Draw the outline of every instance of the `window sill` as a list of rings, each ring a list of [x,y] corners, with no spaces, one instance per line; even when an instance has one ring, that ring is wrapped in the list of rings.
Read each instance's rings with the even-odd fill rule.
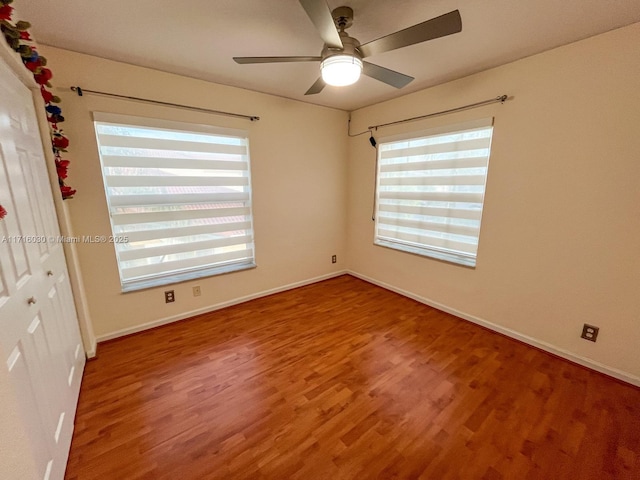
[[[476,268],[476,258],[459,254],[433,249],[422,248],[405,244],[377,239],[374,242],[375,245],[400,251],[434,259],[470,268]]]
[[[252,261],[247,263],[234,264],[212,267],[191,271],[158,277],[128,282],[122,285],[122,293],[127,293],[156,287],[161,286],[165,286],[201,278],[215,276],[245,270],[256,268],[256,263]]]

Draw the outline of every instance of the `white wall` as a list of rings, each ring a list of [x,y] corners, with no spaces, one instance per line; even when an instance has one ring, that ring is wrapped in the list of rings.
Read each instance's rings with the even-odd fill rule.
[[[186,316],[263,292],[334,274],[344,269],[346,246],[346,136],[347,114],[341,111],[206,82],[48,47],[42,46],[39,51],[47,58],[55,76],[53,82],[63,101],[64,129],[71,141],[69,157],[72,161],[68,183],[79,191],[74,199],[66,202],[75,235],[109,235],[109,220],[92,120],[92,111],[112,112],[250,130],[250,137],[257,269],[239,272],[125,294],[121,294],[113,244],[77,244],[91,318],[98,339],[140,329],[155,323]],[[254,122],[166,107],[90,95],[79,97],[68,90],[72,84],[89,89],[259,116],[262,120]],[[165,304],[163,291],[170,288],[176,291],[176,303]],[[202,297],[192,297],[192,285],[201,285]],[[338,264],[331,264],[332,254],[338,255]]]
[[[381,136],[494,115],[495,127],[476,269],[470,269],[373,245],[372,204],[375,154],[365,135],[350,139],[349,162],[348,268],[354,272],[478,322],[625,379],[640,384],[640,156],[640,49],[640,23],[475,75],[353,112],[352,131],[357,132],[373,125],[451,108],[508,93],[514,99],[506,103],[380,130],[375,135]],[[597,344],[580,339],[583,322],[601,327]]]

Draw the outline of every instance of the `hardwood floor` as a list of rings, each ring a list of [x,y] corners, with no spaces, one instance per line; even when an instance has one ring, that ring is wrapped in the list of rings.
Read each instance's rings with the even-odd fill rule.
[[[268,297],[99,345],[99,357],[86,365],[66,479],[280,479],[572,479],[640,479],[640,389],[618,382],[347,275]]]

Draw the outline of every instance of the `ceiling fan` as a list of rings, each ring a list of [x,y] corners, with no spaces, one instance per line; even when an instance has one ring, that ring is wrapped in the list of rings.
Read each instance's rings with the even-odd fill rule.
[[[415,78],[365,61],[367,57],[460,32],[462,28],[460,13],[456,10],[364,44],[349,36],[345,30],[353,24],[353,11],[350,7],[342,6],[331,11],[325,0],[298,0],[319,32],[325,44],[320,56],[232,57],[236,63],[243,64],[292,62],[321,62],[321,76],[304,95],[310,95],[320,93],[326,85],[343,86],[355,83],[359,78],[361,73],[394,87],[402,88]]]

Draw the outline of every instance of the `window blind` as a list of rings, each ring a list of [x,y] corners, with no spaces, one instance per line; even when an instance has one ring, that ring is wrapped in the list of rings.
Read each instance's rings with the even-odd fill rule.
[[[94,120],[122,288],[126,291],[231,271],[254,266],[254,254],[248,138],[246,133],[193,125],[95,113]]]
[[[376,202],[375,244],[475,267],[477,253],[493,127],[491,118],[470,123],[407,136],[383,139],[379,142]]]

